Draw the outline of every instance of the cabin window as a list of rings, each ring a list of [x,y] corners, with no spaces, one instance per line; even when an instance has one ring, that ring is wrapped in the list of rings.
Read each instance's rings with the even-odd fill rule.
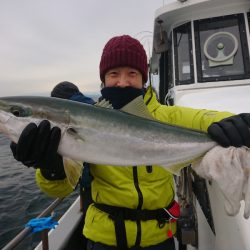
[[[249,62],[247,42],[246,33],[243,14],[239,14],[221,17],[205,19],[194,22],[195,33],[196,53],[197,68],[198,78],[198,82],[217,81],[241,79],[246,78],[249,73]]]
[[[193,67],[192,50],[191,28],[191,24],[190,23],[186,23],[174,29],[174,48],[175,70],[175,75],[176,85],[179,85],[193,83],[194,81]]]

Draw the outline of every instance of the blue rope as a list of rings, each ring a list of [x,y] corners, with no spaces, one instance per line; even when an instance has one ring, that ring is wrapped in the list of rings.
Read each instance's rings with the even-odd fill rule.
[[[45,229],[54,229],[58,224],[58,222],[53,220],[54,219],[50,216],[51,217],[44,217],[31,219],[25,226],[26,227],[30,227],[32,229],[32,233],[43,231]]]

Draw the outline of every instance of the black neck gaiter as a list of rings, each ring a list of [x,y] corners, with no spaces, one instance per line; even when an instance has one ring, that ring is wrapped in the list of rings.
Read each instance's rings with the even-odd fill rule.
[[[131,87],[119,88],[121,87],[106,87],[102,89],[101,92],[103,98],[111,103],[114,109],[121,109],[122,107],[130,102],[137,97],[141,95],[143,95],[143,89],[139,89]]]

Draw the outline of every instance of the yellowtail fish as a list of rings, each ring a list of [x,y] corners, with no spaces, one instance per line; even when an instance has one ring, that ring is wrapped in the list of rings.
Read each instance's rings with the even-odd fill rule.
[[[31,122],[38,124],[45,119],[49,120],[53,126],[57,126],[61,129],[62,135],[58,150],[58,153],[64,157],[72,160],[97,164],[120,166],[159,165],[175,173],[179,170],[180,164],[184,166],[192,162],[203,155],[217,144],[204,133],[174,126],[157,121],[150,116],[141,96],[120,110],[116,110],[104,107],[91,105],[62,99],[47,97],[16,97],[4,97],[0,98],[0,131],[2,132],[13,141],[17,142],[22,130]]]

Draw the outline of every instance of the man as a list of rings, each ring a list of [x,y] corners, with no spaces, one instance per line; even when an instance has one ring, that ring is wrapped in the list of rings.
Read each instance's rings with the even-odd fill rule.
[[[93,177],[91,188],[93,202],[89,207],[87,211],[83,233],[88,240],[88,250],[134,249],[157,250],[166,249],[171,250],[175,249],[173,237],[176,231],[176,223],[173,219],[175,211],[178,207],[174,199],[174,186],[172,174],[159,166],[131,166],[125,167],[90,164],[90,170]],[[142,95],[149,111],[154,118],[160,121],[208,132],[213,139],[223,146],[250,146],[249,115],[237,115],[233,117],[231,113],[206,110],[200,110],[182,107],[161,105],[157,100],[156,95],[151,88],[145,89],[144,86],[148,78],[148,70],[146,53],[139,41],[127,35],[112,37],[104,47],[100,63],[100,77],[103,87],[101,91],[102,97],[110,102],[115,109],[119,109],[140,95]],[[34,166],[38,168],[36,172],[37,185],[47,194],[54,197],[63,197],[69,194],[72,190],[65,177],[58,174],[58,178],[47,176],[43,174],[44,168],[48,172],[62,172],[63,167],[61,161],[61,157],[56,152],[60,139],[60,133],[59,128],[51,128],[47,121],[43,121],[46,125],[46,132],[37,126],[35,140],[44,146],[45,154],[34,153],[34,146],[31,147],[31,157],[27,154],[26,160],[35,162]],[[19,142],[28,141],[32,145],[29,129],[25,128]],[[48,147],[53,149],[50,153],[50,158],[46,156]],[[38,134],[45,134],[46,141]],[[57,161],[49,162],[50,159],[57,159]],[[54,130],[58,130],[55,137]],[[23,159],[21,155],[16,159]]]
[[[81,93],[76,85],[72,83],[67,81],[63,81],[63,82],[58,83],[53,89],[51,93],[51,97],[55,97],[65,99],[69,99],[69,100],[81,102],[93,105],[96,102],[91,98],[86,96],[82,93]]]

